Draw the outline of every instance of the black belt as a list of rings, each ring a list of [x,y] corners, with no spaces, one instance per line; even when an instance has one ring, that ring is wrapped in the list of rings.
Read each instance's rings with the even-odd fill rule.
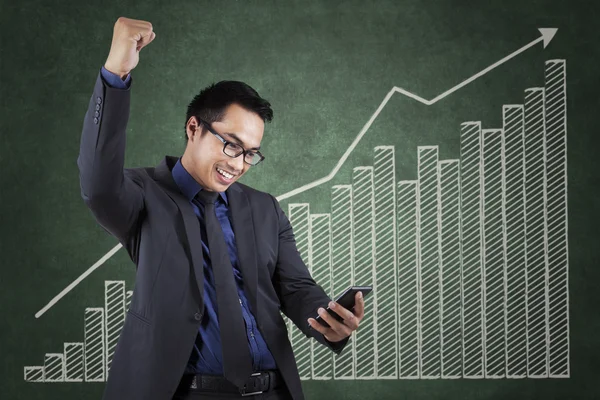
[[[237,393],[243,396],[251,396],[267,392],[283,385],[283,379],[279,371],[273,370],[253,373],[249,378],[243,388],[239,388],[222,376],[202,375],[194,375],[184,376],[182,383],[186,382],[185,385],[190,391],[201,392]],[[189,381],[189,387],[187,384]]]

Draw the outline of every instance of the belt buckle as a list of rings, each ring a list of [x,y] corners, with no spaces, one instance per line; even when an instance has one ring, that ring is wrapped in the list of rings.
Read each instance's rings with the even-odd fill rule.
[[[243,397],[256,395],[264,393],[262,392],[264,391],[246,392],[246,385],[244,385],[244,387],[239,389],[240,393]],[[253,373],[251,376],[252,377],[259,376],[262,374],[260,373]]]

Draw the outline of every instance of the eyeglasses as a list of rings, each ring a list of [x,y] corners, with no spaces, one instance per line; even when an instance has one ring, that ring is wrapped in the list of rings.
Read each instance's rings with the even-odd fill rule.
[[[211,124],[197,117],[200,122],[205,125],[208,130],[224,144],[223,153],[230,157],[234,158],[238,157],[243,154],[244,156],[244,162],[252,166],[254,166],[263,161],[265,157],[257,150],[246,150],[240,145],[236,143],[232,142],[226,140],[220,135],[212,128]]]

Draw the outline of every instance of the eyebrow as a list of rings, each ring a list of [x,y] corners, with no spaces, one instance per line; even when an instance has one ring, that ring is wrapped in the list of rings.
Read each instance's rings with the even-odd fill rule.
[[[245,146],[243,142],[235,133],[225,132],[224,134],[230,137],[241,146],[245,148]],[[246,150],[260,150],[261,146],[257,146],[259,147],[253,147]]]

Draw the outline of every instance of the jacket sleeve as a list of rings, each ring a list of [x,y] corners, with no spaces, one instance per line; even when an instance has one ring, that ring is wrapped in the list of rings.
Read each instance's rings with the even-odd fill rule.
[[[349,338],[334,343],[327,341],[323,335],[309,326],[307,319],[317,317],[317,311],[319,307],[327,308],[330,299],[322,288],[314,281],[297,248],[292,227],[288,219],[275,198],[273,200],[278,217],[279,225],[279,241],[278,258],[274,278],[274,284],[282,306],[282,310],[307,337],[312,337],[338,354],[343,350]]]
[[[120,89],[108,86],[99,72],[84,120],[77,163],[79,169],[81,196],[99,224],[125,245],[131,239],[132,233],[137,226],[144,208],[143,182],[140,176],[133,170],[124,170],[124,163],[126,140],[126,132],[130,107],[130,88]]]

